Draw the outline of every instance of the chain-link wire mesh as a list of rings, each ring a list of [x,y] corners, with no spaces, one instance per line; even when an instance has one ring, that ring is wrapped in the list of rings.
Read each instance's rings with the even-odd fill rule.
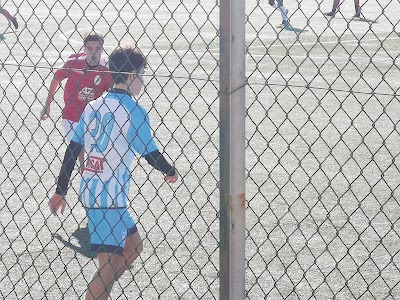
[[[93,29],[105,35],[105,57],[116,45],[128,42],[136,43],[146,55],[149,63],[145,78],[145,89],[137,101],[149,111],[156,141],[181,174],[179,184],[171,187],[142,159],[133,165],[130,210],[135,217],[144,242],[144,250],[131,269],[118,281],[111,295],[111,299],[219,299],[218,269],[219,213],[219,144],[218,119],[219,5],[217,1],[66,1],[4,1],[1,6],[17,17],[19,29],[15,30],[6,18],[0,16],[0,25],[5,39],[1,41],[0,196],[0,297],[6,299],[83,299],[88,283],[97,266],[91,251],[84,210],[78,200],[80,174],[74,171],[68,198],[68,208],[65,216],[50,216],[47,205],[48,195],[52,194],[65,149],[64,132],[59,123],[61,119],[63,84],[57,92],[48,121],[39,120],[54,72],[70,54],[81,51],[83,34]],[[399,1],[361,1],[362,16],[354,18],[354,3],[344,1],[334,18],[323,15],[333,7],[330,1],[286,1],[290,27],[282,27],[281,10],[265,1],[246,1],[246,58],[248,85],[246,91],[246,164],[247,168],[246,247],[246,299],[400,299],[399,160],[400,149],[398,83],[398,22]]]
[[[398,19],[396,15],[400,8],[399,1],[361,1],[361,16],[355,18],[354,1],[344,1],[333,18],[323,14],[331,11],[332,1],[301,1],[284,3],[289,10],[291,29],[281,31],[281,13],[271,14],[271,8],[261,1],[253,4],[248,3],[247,26],[247,65],[249,85],[247,91],[247,166],[248,170],[247,185],[247,296],[251,299],[263,297],[267,299],[400,299],[399,220],[399,152],[400,148],[398,82]]]

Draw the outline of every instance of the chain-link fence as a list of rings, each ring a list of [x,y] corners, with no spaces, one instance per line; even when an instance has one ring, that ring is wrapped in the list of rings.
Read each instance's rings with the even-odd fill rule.
[[[54,192],[55,182],[66,146],[61,121],[63,85],[59,88],[48,120],[39,120],[54,71],[61,66],[69,55],[82,50],[82,36],[93,28],[105,36],[105,57],[120,43],[135,42],[148,58],[144,90],[138,100],[149,112],[155,137],[169,160],[174,162],[180,174],[179,185],[169,186],[142,158],[133,164],[130,208],[144,240],[144,250],[131,269],[118,281],[111,295],[111,299],[219,299],[219,130],[218,102],[219,50],[219,3],[215,1],[42,1],[19,1],[1,3],[18,21],[18,30],[1,15],[0,25],[3,31],[1,48],[0,189],[0,297],[6,299],[82,299],[93,272],[97,269],[89,244],[85,212],[78,200],[80,174],[74,171],[68,198],[68,208],[64,216],[50,216],[47,205],[49,195]],[[246,1],[246,142],[246,299],[400,299],[400,205],[400,179],[399,160],[400,146],[398,85],[399,1],[361,1],[361,16],[354,18],[354,2],[344,1],[334,17],[323,15],[333,7],[330,1],[301,1],[284,3],[290,25],[282,23],[282,8],[272,7],[265,1]]]
[[[399,165],[400,138],[399,133],[398,65],[398,19],[395,15],[400,8],[399,1],[361,1],[361,18],[354,17],[354,1],[344,1],[333,19],[322,14],[331,11],[332,2],[299,1],[295,5],[287,1],[287,7],[293,14],[290,23],[295,28],[300,28],[303,32],[294,34],[275,28],[281,21],[279,13],[271,16],[270,9],[260,2],[247,11],[247,43],[248,47],[247,66],[249,82],[247,93],[247,170],[247,231],[247,295],[251,300],[261,295],[269,299],[400,299],[399,282],[399,186],[400,182]],[[252,20],[267,20],[270,22],[256,22]]]

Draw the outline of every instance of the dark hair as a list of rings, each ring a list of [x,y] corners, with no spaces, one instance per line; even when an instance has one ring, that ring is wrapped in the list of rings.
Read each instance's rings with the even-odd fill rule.
[[[122,83],[126,81],[128,77],[129,73],[139,73],[140,69],[146,67],[147,62],[145,57],[141,51],[136,47],[129,44],[122,47],[120,46],[115,49],[109,56],[109,68],[110,72],[115,84]]]
[[[84,45],[85,45],[90,41],[99,42],[102,47],[104,43],[104,38],[102,34],[92,31],[93,32],[86,33],[84,37]]]

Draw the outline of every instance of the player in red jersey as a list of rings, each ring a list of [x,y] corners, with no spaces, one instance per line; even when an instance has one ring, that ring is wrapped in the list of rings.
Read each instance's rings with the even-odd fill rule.
[[[50,86],[46,102],[40,116],[43,121],[50,116],[50,105],[62,80],[67,79],[64,90],[64,101],[65,105],[62,114],[62,122],[65,132],[65,139],[68,144],[74,133],[81,115],[87,103],[97,98],[105,92],[109,90],[112,84],[112,79],[105,61],[101,57],[103,50],[104,39],[102,35],[92,32],[85,35],[84,40],[84,52],[70,55],[62,68],[58,69],[55,73]],[[84,168],[84,154],[82,150],[79,159],[81,170]]]
[[[12,22],[16,30],[17,28],[18,30],[18,23],[16,17],[11,15],[8,10],[4,9],[2,6],[1,0],[0,1],[0,13],[4,15],[10,22]]]

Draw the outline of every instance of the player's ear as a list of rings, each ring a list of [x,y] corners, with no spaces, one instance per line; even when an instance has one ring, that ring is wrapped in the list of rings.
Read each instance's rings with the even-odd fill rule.
[[[136,74],[137,73],[133,72],[129,74],[129,77],[130,75],[129,80],[132,81],[136,78]]]
[[[131,73],[132,77],[132,81],[137,77],[137,73],[138,72],[134,71]]]
[[[136,78],[136,74],[134,73],[129,73],[127,77],[127,80],[126,81],[128,85],[131,85],[135,78]]]

